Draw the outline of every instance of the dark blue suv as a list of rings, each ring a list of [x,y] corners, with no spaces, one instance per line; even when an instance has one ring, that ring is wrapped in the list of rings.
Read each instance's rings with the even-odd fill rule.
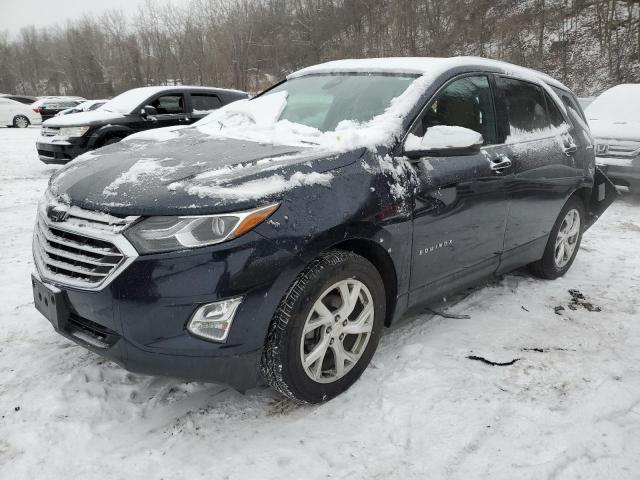
[[[121,142],[81,156],[54,175],[39,207],[33,246],[36,269],[32,279],[36,305],[60,334],[132,371],[227,383],[243,391],[263,379],[286,396],[306,402],[324,402],[348,388],[364,371],[375,352],[381,331],[406,312],[488,278],[527,265],[536,276],[553,279],[568,271],[579,249],[582,234],[617,196],[611,182],[595,168],[592,138],[574,95],[560,83],[540,73],[503,63],[474,58],[406,58],[337,61],[301,70],[255,98],[232,103],[191,126],[166,128],[132,135]]]

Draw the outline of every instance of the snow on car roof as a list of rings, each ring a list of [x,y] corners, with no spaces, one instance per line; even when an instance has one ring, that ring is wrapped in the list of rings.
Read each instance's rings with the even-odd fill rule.
[[[344,72],[391,73],[426,75],[436,76],[452,69],[464,67],[509,74],[525,78],[541,80],[548,84],[565,89],[568,89],[563,84],[551,77],[541,72],[505,62],[478,57],[468,56],[460,56],[456,57],[398,57],[336,60],[304,68],[288,75],[289,79],[308,75]]]

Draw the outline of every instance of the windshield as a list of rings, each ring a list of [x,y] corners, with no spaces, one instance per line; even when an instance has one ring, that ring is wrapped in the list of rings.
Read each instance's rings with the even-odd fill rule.
[[[619,85],[604,92],[589,105],[585,111],[586,116],[590,120],[607,120],[617,122],[640,122],[640,85]]]
[[[406,116],[430,83],[430,79],[424,76],[408,74],[356,73],[332,73],[302,76],[290,79],[256,98],[233,102],[213,112],[194,124],[194,128],[206,134],[283,145],[314,145],[341,151],[366,146],[371,147],[385,145],[401,133]]]
[[[266,95],[287,92],[286,106],[277,120],[285,120],[317,129],[323,132],[335,130],[339,123],[345,120],[349,120],[361,123],[368,122],[388,108],[392,99],[403,93],[416,76],[408,75],[357,74],[356,73],[309,76],[291,79],[269,91]]]
[[[148,98],[151,94],[148,89],[142,88],[129,90],[117,96],[110,100],[102,106],[101,110],[104,110],[116,113],[121,113],[125,114],[130,113],[138,106]]]

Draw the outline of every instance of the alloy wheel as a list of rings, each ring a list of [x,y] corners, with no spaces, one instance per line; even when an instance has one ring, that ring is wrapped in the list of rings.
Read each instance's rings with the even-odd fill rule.
[[[564,267],[571,259],[577,244],[580,232],[581,224],[580,214],[577,209],[572,209],[567,212],[561,224],[556,237],[554,255],[556,267],[560,269]]]
[[[363,354],[370,339],[374,323],[374,308],[372,295],[365,284],[355,279],[347,279],[336,283],[321,294],[314,304],[306,320],[301,338],[300,353],[303,368],[308,377],[318,383],[332,383],[345,376],[357,363]]]
[[[19,128],[26,128],[29,126],[29,122],[27,118],[23,116],[17,116],[14,121],[15,122],[15,126]]]

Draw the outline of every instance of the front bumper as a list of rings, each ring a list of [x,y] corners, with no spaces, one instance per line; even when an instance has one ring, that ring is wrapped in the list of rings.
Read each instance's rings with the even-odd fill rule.
[[[596,163],[609,178],[617,185],[621,185],[629,187],[633,190],[640,189],[640,158],[632,158],[596,157]]]
[[[251,232],[240,238],[219,246],[172,253],[141,256],[101,291],[89,291],[53,284],[60,290],[69,320],[53,326],[59,333],[80,345],[134,372],[222,383],[243,391],[258,384],[259,363],[268,326],[280,300],[288,287],[303,266],[289,253],[275,247],[272,242],[255,233]],[[211,342],[190,334],[186,329],[187,322],[199,305],[235,296],[243,296],[244,300],[237,311],[227,340],[223,343]]]
[[[43,163],[50,164],[63,164],[67,163],[83,153],[89,150],[89,139],[84,137],[78,138],[72,138],[61,140],[54,137],[48,137],[40,136],[36,143],[36,147],[39,158]]]

